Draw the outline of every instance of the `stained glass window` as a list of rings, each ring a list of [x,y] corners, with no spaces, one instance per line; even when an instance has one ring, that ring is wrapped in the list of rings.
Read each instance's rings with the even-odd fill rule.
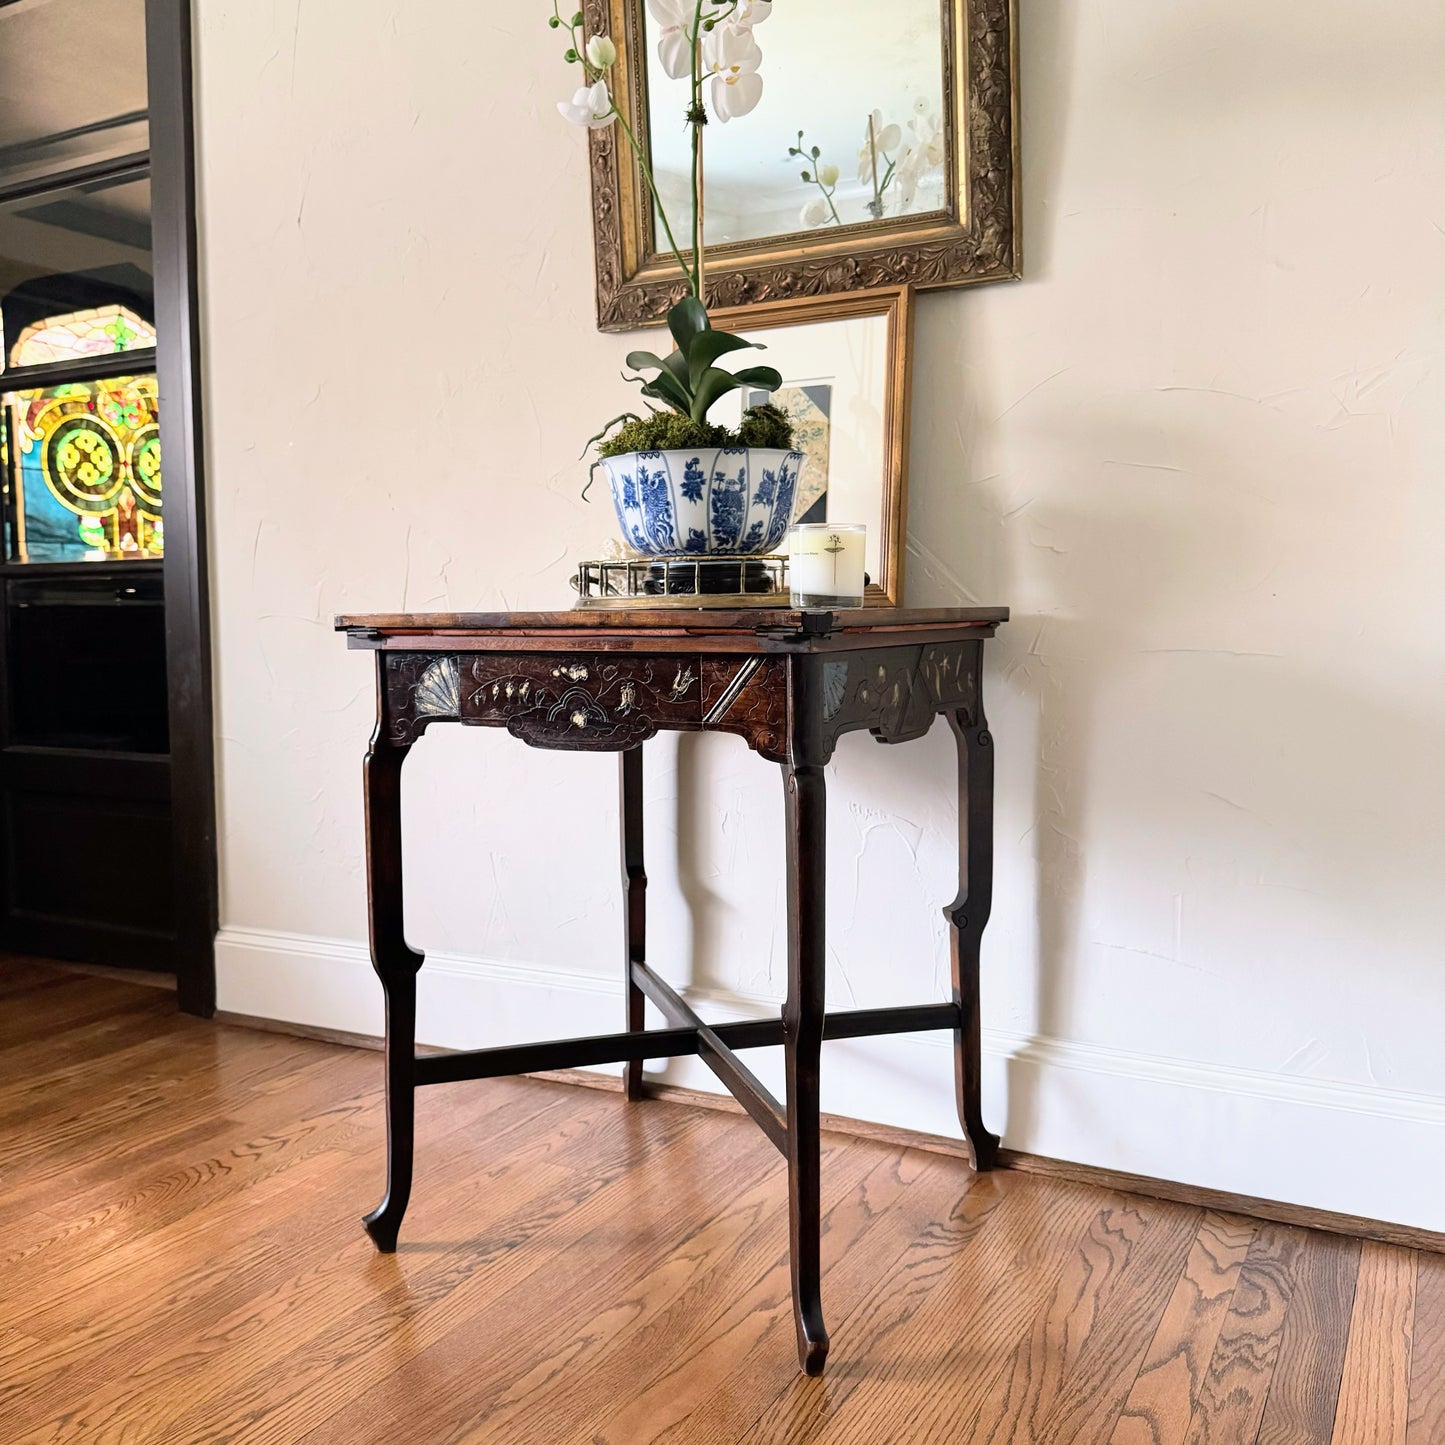
[[[155,329],[129,308],[121,305],[108,305],[32,324],[26,327],[11,346],[10,365],[16,367],[63,361],[155,346]]]
[[[11,392],[2,398],[6,456],[0,459],[11,479],[12,556],[23,561],[85,561],[142,556],[158,557],[163,553],[162,482],[156,381],[154,376],[137,376]]]
[[[124,307],[139,317],[152,317],[154,291],[149,179],[121,177],[74,184],[38,195],[23,195],[0,202],[0,305],[4,311],[6,342],[10,349],[31,326],[110,306]],[[135,340],[130,347],[149,343]]]

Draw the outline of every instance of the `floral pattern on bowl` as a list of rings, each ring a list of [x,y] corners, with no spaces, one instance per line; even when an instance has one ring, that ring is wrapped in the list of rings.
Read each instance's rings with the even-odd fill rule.
[[[635,452],[601,459],[609,481],[624,543],[646,555],[761,555],[777,550],[787,534],[804,455],[797,451],[738,447],[732,448]]]

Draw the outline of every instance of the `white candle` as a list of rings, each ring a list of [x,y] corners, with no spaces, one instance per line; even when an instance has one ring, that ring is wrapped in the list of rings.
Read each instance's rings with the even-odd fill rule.
[[[863,604],[865,585],[865,547],[866,529],[862,524],[796,524],[790,531],[790,587],[792,605],[799,607],[857,607]]]

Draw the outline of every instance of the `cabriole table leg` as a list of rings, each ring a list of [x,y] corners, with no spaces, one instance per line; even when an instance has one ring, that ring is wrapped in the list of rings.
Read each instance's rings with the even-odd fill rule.
[[[785,1062],[792,1288],[799,1362],[806,1375],[822,1373],[829,1346],[820,1299],[820,1058],[824,1021],[825,937],[825,784],[822,766],[784,767],[788,904],[788,991],[783,1013]]]
[[[955,1032],[955,1076],[959,1118],[971,1150],[975,1169],[981,1172],[996,1167],[1000,1139],[984,1127],[981,1103],[980,941],[991,911],[993,859],[993,742],[980,706],[977,720],[958,710],[947,715],[957,743],[959,775],[960,892],[945,912],[950,924],[953,999],[960,1009],[960,1023]]]
[[[641,1031],[645,1025],[645,996],[633,981],[631,964],[645,962],[646,912],[646,878],[643,848],[643,752],[640,744],[619,754],[622,872],[623,876],[625,945],[624,950],[625,1027],[629,1032]],[[629,1101],[643,1098],[643,1060],[632,1060],[623,1065],[624,1094]]]
[[[387,745],[377,732],[365,761],[366,844],[371,954],[374,969],[382,982],[386,1001],[386,1045],[387,1185],[383,1200],[361,1221],[380,1252],[393,1253],[411,1190],[414,1142],[416,975],[424,956],[406,946],[403,927],[400,774],[409,747]]]

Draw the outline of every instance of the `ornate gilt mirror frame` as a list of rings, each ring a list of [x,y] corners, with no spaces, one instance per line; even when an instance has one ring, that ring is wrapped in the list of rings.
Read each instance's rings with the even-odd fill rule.
[[[946,209],[830,229],[708,247],[707,299],[710,306],[734,306],[906,283],[924,289],[1016,278],[1019,274],[1018,218],[1017,31],[1015,0],[941,0],[943,91],[948,101]],[[599,330],[620,331],[659,322],[688,289],[672,257],[658,254],[648,194],[630,147],[616,126],[589,132]],[[610,35],[619,56],[612,74],[615,102],[640,137],[648,135],[643,0],[583,0],[586,33]]]

